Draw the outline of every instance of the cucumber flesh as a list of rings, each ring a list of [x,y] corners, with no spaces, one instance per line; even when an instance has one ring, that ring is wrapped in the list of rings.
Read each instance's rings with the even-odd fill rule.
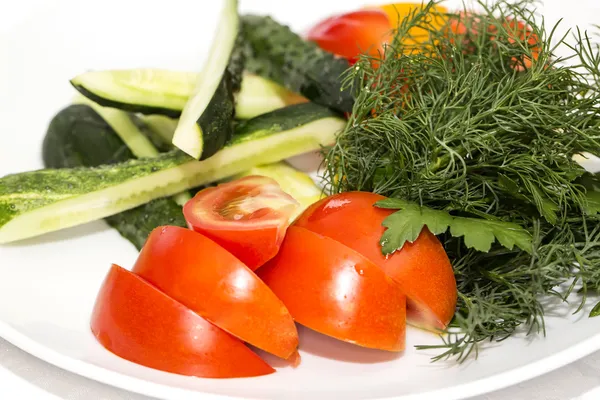
[[[258,117],[239,125],[235,136],[225,148],[206,160],[197,161],[177,150],[151,158],[145,158],[97,168],[81,168],[35,171],[9,175],[0,180],[0,243],[10,242],[100,219],[144,204],[154,199],[173,195],[180,192],[241,173],[257,165],[272,163],[303,153],[316,150],[334,142],[336,133],[345,126],[345,121],[335,116],[330,110],[311,103],[287,107]]]
[[[74,104],[86,104],[96,111],[112,128],[130,150],[136,158],[149,158],[158,156],[159,152],[152,142],[140,130],[134,123],[129,115],[123,111],[117,109],[101,106],[85,97],[79,94],[74,100]],[[177,204],[182,205],[191,199],[190,194],[186,191],[174,195],[173,198]]]
[[[267,113],[286,106],[296,104],[303,103],[309,101],[304,97],[295,93],[276,83],[260,76],[248,73],[245,73],[241,86],[241,90],[236,100],[236,113],[235,115],[237,119],[250,119],[262,114]]]
[[[237,8],[237,0],[225,0],[216,35],[210,50],[208,58],[196,84],[194,91],[188,100],[183,110],[173,138],[174,145],[194,158],[199,159],[204,155],[204,149],[205,135],[214,133],[205,131],[214,129],[221,130],[220,126],[215,127],[214,125],[222,125],[220,118],[232,118],[228,110],[217,109],[217,104],[213,107],[208,107],[214,103],[219,103],[219,98],[227,95],[232,89],[227,87],[228,72],[227,68],[238,36],[239,20]],[[209,118],[216,113],[217,121],[201,121],[202,118],[207,118],[207,112]]]
[[[114,129],[89,104],[73,104],[58,112],[51,121],[44,139],[42,151],[45,168],[96,167],[100,165],[120,163],[135,158],[133,154]],[[172,198],[159,198],[137,207],[105,218],[106,222],[134,245],[137,249],[141,249],[151,231],[158,226],[171,225],[187,227],[181,208]]]
[[[72,79],[71,83],[85,97],[100,105],[146,115],[146,119],[157,125],[173,126],[173,132],[178,122],[172,118],[178,118],[194,89],[195,83],[199,78],[199,73],[169,71],[154,69],[133,69],[131,70],[110,70],[86,72]],[[236,119],[250,119],[282,107],[309,101],[304,97],[295,93],[276,83],[258,75],[245,72],[241,84],[241,89],[236,97],[235,114]]]
[[[126,111],[169,116],[175,118],[179,117],[198,79],[198,73],[183,72],[155,69],[133,69],[127,70],[91,71],[77,76],[69,82],[85,97],[102,106],[116,108]]]

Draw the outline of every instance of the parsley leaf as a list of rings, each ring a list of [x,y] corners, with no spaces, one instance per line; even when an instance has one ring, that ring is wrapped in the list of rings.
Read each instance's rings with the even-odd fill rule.
[[[384,254],[390,254],[402,247],[406,241],[413,242],[417,239],[422,230],[426,224],[430,231],[436,235],[445,232],[452,221],[452,216],[443,211],[418,206],[417,204],[411,203],[403,200],[390,198],[376,203],[378,208],[398,209],[402,210],[392,214],[383,221],[383,225],[388,228],[384,233],[381,239],[381,243]]]
[[[464,236],[464,241],[466,246],[482,252],[488,252],[495,240],[508,249],[513,249],[515,246],[530,253],[532,246],[531,236],[528,231],[516,224],[503,221],[478,218],[455,217],[444,211],[421,206],[404,200],[390,198],[378,202],[374,205],[380,208],[400,210],[388,216],[382,223],[387,228],[380,241],[383,253],[387,255],[402,248],[406,242],[415,242],[425,225],[432,233],[438,235],[450,229],[450,234],[456,237]]]

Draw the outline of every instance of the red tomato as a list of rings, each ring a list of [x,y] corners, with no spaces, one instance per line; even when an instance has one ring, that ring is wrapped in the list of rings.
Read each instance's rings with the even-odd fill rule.
[[[291,226],[277,256],[258,271],[259,275],[284,302],[297,322],[318,332],[365,347],[393,351],[402,351],[405,345],[406,299],[399,287],[376,266],[358,253],[334,240],[314,233],[305,229]]]
[[[274,370],[240,341],[207,321],[190,310],[161,292],[134,274],[114,264],[100,289],[92,315],[91,328],[98,341],[108,350],[125,359],[148,367],[179,374],[209,378],[225,378],[258,376],[273,373]]]
[[[186,203],[183,209],[185,218],[191,229],[208,237],[223,247],[247,265],[250,269],[255,270],[277,254],[289,223],[289,219],[299,205],[291,196],[283,192],[275,180],[261,176],[249,176],[200,191],[194,198]]]
[[[456,283],[452,267],[444,248],[435,236],[425,229],[414,243],[408,243],[399,251],[388,257],[383,256],[379,241],[385,229],[382,225],[383,220],[395,211],[374,207],[373,204],[386,197],[372,193],[364,192],[348,192],[327,197],[309,207],[296,221],[294,225],[331,238],[353,249],[380,267],[401,286],[408,299],[408,314],[409,322],[425,328],[444,328],[454,316],[457,297]]]
[[[287,358],[296,352],[298,344],[298,334],[292,317],[282,302],[255,274],[236,258],[216,243],[202,235],[187,229],[172,226],[155,228],[149,236],[136,262],[132,271],[159,289],[167,295],[234,336],[259,348],[283,358]]]
[[[309,32],[306,39],[316,42],[318,46],[325,50],[351,60],[356,58],[360,53],[368,53],[376,56],[383,51],[383,44],[388,43],[391,38],[392,27],[386,13],[380,10],[363,10],[330,17],[315,25]]]

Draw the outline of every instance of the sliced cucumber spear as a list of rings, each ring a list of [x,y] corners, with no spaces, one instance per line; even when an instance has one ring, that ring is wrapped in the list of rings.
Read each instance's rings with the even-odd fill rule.
[[[273,163],[333,143],[336,133],[345,126],[345,121],[328,109],[312,103],[307,103],[287,107],[238,124],[235,135],[226,147],[212,157],[202,161],[195,160],[177,150],[151,158],[138,159],[122,163],[94,168],[77,168],[33,171],[5,176],[0,181],[0,243],[10,242],[100,219],[138,206],[157,198],[170,196],[185,190],[241,173],[258,165]]]
[[[152,120],[159,124],[173,125],[173,131],[178,122],[172,119],[179,117],[186,103],[193,91],[195,83],[199,78],[199,73],[182,72],[154,69],[132,69],[130,70],[116,70],[90,71],[77,76],[71,80],[72,85],[83,95],[97,104],[136,113],[145,114],[148,120]],[[249,119],[285,106],[306,102],[307,99],[274,82],[260,76],[245,72],[241,84],[241,89],[236,97],[235,114],[236,119]]]
[[[158,156],[160,153],[149,138],[143,134],[133,121],[131,116],[127,113],[117,109],[101,106],[94,102],[83,96],[80,95],[75,97],[74,104],[84,104],[90,106],[107,123],[108,123],[136,158],[149,158]],[[181,206],[191,199],[189,192],[184,191],[173,196],[173,200]],[[152,130],[150,126],[147,127]]]
[[[217,31],[206,62],[194,89],[183,110],[173,138],[173,144],[180,149],[196,159],[208,158],[221,148],[230,137],[233,131],[232,121],[233,117],[233,95],[232,80],[237,78],[229,76],[228,65],[235,47],[239,26],[239,18],[237,8],[237,0],[226,0],[218,25]]]

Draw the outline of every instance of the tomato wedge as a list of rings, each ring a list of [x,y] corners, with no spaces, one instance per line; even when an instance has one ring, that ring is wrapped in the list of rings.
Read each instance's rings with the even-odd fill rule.
[[[275,180],[261,176],[248,176],[240,179],[200,191],[194,198],[186,203],[183,210],[185,218],[190,228],[210,238],[230,252],[253,270],[257,269],[276,254],[281,244],[291,217],[299,204],[290,196],[283,192]]]
[[[390,33],[392,28],[387,16],[383,11],[372,9],[352,12],[329,17],[316,25],[308,32],[307,39],[316,43],[322,49],[353,61],[362,53],[367,53],[376,56],[383,52],[383,45],[391,39]]]
[[[384,230],[382,221],[394,211],[374,207],[373,204],[386,198],[373,193],[363,192],[348,192],[328,197],[310,206],[296,221],[294,226],[301,227],[335,240],[353,249],[380,267],[401,286],[408,299],[408,318],[410,323],[429,329],[444,329],[454,315],[457,297],[456,282],[451,264],[445,251],[438,239],[425,228],[414,243],[408,243],[399,251],[388,257],[383,256],[379,242]]]
[[[375,265],[358,253],[334,240],[317,234],[302,228],[291,226],[277,256],[258,271],[259,275],[284,302],[297,322],[318,332],[365,347],[393,351],[402,351],[405,345],[406,299],[400,288]]]
[[[298,346],[298,336],[296,327],[292,317],[283,303],[264,282],[240,261],[216,243],[200,234],[184,228],[170,226],[156,228],[149,236],[136,262],[132,271],[159,289],[167,295],[234,336],[259,348],[283,358],[287,358],[294,354]]]
[[[273,373],[274,370],[240,341],[207,321],[132,273],[114,264],[100,289],[92,315],[91,330],[102,345],[117,356],[148,367],[178,374],[208,378],[226,378],[259,376]]]

